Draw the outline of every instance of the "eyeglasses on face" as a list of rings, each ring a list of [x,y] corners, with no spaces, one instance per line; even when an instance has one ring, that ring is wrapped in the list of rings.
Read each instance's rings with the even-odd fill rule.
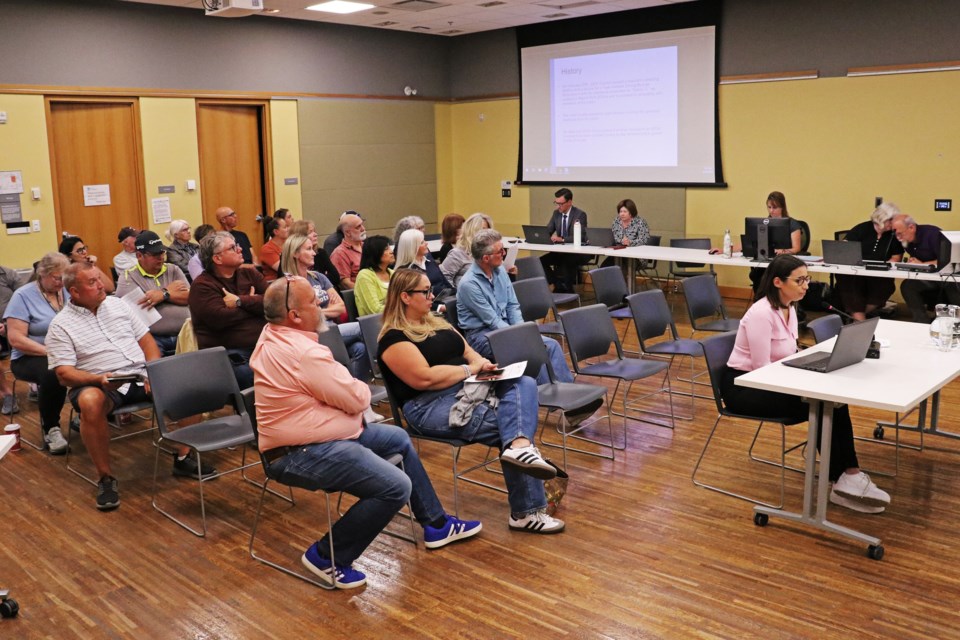
[[[84,254],[88,252],[88,248],[85,246],[80,246],[74,248],[73,253],[75,253]]]
[[[238,244],[234,244],[219,250],[216,254],[228,252],[232,251],[238,253],[242,253],[242,249]]]
[[[793,281],[797,284],[801,286],[808,284],[812,281],[812,277],[808,276],[802,276],[794,278],[787,278]]]
[[[431,298],[436,297],[431,288],[424,288],[426,289],[408,290],[407,293],[412,294],[417,294],[415,293],[423,294],[427,298]]]

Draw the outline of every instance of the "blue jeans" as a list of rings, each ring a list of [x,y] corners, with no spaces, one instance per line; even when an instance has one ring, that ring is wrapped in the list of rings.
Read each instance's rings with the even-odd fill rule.
[[[231,363],[235,377],[241,390],[246,389],[253,386],[254,380],[253,372],[249,364],[249,359],[252,354],[252,349],[227,349],[226,351]]]
[[[360,499],[333,526],[335,562],[339,565],[348,566],[356,560],[409,499],[415,516],[422,526],[446,515],[406,431],[392,425],[368,424],[357,440],[340,440],[303,446],[274,461],[269,467],[270,476],[284,484],[309,490],[343,491]],[[384,457],[398,453],[403,456],[404,470],[385,461]],[[325,535],[317,544],[322,556],[330,547]]]
[[[348,322],[337,325],[346,346],[350,360],[349,370],[352,376],[359,380],[368,381],[373,377],[365,343],[358,322]]]
[[[574,378],[565,358],[559,343],[553,338],[542,336],[542,340],[545,346],[557,382],[573,382]],[[485,329],[467,331],[466,340],[473,349],[486,358],[493,360],[493,354],[486,335],[489,332]],[[546,367],[542,367],[536,379],[538,384],[547,384],[551,382]]]
[[[160,335],[152,335],[157,345],[162,357],[167,357],[175,354],[176,347],[178,336],[174,335],[168,335],[164,336]]]
[[[472,443],[481,443],[502,450],[518,437],[525,437],[533,443],[538,424],[538,405],[537,386],[532,378],[525,376],[514,380],[505,381],[497,384],[496,393],[500,401],[495,412],[486,404],[479,405],[474,411],[471,422],[463,428],[451,428],[449,422],[449,414],[462,383],[444,390],[425,392],[404,404],[403,411],[411,429],[424,435],[439,438],[459,439]],[[512,514],[521,517],[546,507],[546,500],[542,481],[523,473],[509,465],[501,465],[508,492],[508,499]]]

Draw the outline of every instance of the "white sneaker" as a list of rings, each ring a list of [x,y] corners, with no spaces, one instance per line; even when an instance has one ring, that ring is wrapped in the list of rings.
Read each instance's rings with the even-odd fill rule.
[[[870,514],[878,514],[885,511],[885,507],[881,506],[871,506],[865,503],[850,499],[838,494],[832,490],[829,496],[829,502],[858,512]]]
[[[376,423],[380,423],[384,418],[384,416],[373,411],[369,406],[364,412],[363,417],[367,424]]]
[[[503,451],[500,456],[501,463],[515,467],[520,471],[535,478],[546,480],[556,477],[557,473],[556,468],[543,459],[536,447],[531,445],[523,447],[509,448]]]
[[[67,452],[68,444],[64,438],[59,427],[52,427],[44,436],[44,440],[51,455],[62,455]]]
[[[509,529],[541,534],[551,534],[563,532],[565,524],[563,521],[548,515],[547,515],[545,508],[519,519],[515,518],[511,515],[509,519]]]
[[[890,495],[880,489],[870,480],[869,476],[861,471],[854,474],[843,473],[833,486],[833,492],[843,497],[871,506],[887,506],[890,502]]]

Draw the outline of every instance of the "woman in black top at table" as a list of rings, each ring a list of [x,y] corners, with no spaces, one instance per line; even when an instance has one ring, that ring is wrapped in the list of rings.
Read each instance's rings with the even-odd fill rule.
[[[901,212],[894,203],[883,203],[873,211],[869,220],[859,224],[848,231],[844,239],[851,242],[860,242],[863,259],[890,262],[900,262],[904,249],[896,238],[891,225],[892,219]],[[841,305],[846,312],[858,321],[865,320],[868,314],[883,306],[895,290],[896,285],[894,280],[890,278],[844,275],[837,275],[837,291]]]

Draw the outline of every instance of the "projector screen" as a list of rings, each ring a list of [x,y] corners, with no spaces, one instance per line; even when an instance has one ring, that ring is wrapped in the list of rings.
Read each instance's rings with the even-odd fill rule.
[[[716,97],[715,26],[696,27],[525,47],[520,48],[521,80],[521,147],[518,182],[552,184],[715,184],[722,181],[716,127]]]

